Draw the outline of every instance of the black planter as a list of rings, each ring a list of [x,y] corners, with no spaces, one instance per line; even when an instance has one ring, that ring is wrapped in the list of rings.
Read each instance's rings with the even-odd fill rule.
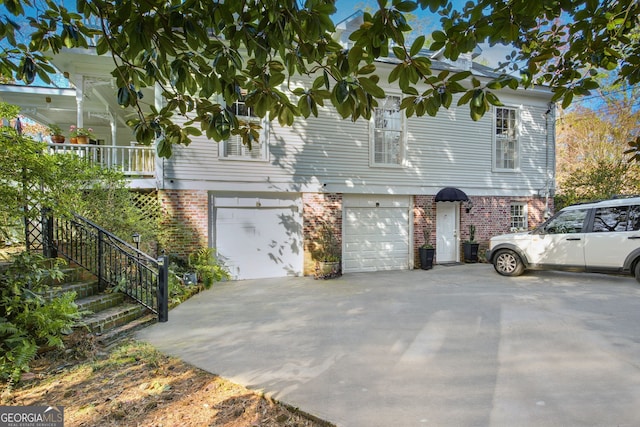
[[[463,244],[464,256],[464,261],[468,263],[478,263],[478,255],[479,243],[472,243],[466,242]]]
[[[420,247],[419,250],[421,269],[426,270],[433,268],[433,263],[435,252],[435,248],[424,248]]]

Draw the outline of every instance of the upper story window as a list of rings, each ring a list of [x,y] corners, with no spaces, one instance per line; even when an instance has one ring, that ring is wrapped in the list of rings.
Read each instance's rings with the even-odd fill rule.
[[[371,155],[371,164],[377,166],[400,166],[404,163],[405,147],[405,124],[404,115],[400,108],[401,100],[401,96],[387,96],[374,111],[370,149]]]
[[[519,167],[519,153],[520,149],[518,135],[518,112],[515,108],[495,107],[494,156],[494,170],[517,170]]]
[[[527,203],[512,203],[510,207],[511,219],[511,231],[522,231],[528,229],[528,220]]]
[[[229,139],[225,140],[222,145],[222,157],[231,159],[252,160],[268,160],[268,144],[267,121],[259,118],[253,111],[253,108],[246,105],[244,100],[238,100],[228,107],[236,116],[238,120],[256,124],[263,127],[260,133],[259,140],[253,142],[250,150],[247,145],[243,144],[242,137],[238,135],[231,135]]]

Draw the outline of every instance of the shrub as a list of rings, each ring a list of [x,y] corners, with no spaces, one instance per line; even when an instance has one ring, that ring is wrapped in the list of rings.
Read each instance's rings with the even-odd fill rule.
[[[198,276],[198,280],[202,282],[205,288],[210,288],[214,282],[230,279],[230,276],[224,265],[218,260],[215,254],[215,249],[211,248],[202,248],[189,255],[189,266],[195,270]]]
[[[0,379],[15,382],[19,380],[22,373],[29,371],[29,365],[41,347],[64,347],[62,336],[69,332],[81,315],[74,301],[76,293],[68,292],[56,296],[51,284],[62,278],[63,274],[59,267],[59,261],[55,261],[51,267],[47,267],[42,256],[24,252],[15,257],[14,262],[0,274]]]

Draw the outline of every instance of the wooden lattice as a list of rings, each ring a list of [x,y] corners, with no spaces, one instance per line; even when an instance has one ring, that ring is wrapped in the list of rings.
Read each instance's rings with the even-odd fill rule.
[[[37,191],[42,191],[40,184],[34,183],[30,183],[22,186],[24,193],[29,200],[24,208],[24,214],[25,245],[28,251],[44,251],[45,236],[43,235],[42,220],[42,207],[32,203],[29,195]]]
[[[156,190],[149,191],[132,191],[132,197],[133,201],[136,207],[141,210],[144,214],[151,218],[159,218],[161,210],[161,206],[158,198],[158,194]]]

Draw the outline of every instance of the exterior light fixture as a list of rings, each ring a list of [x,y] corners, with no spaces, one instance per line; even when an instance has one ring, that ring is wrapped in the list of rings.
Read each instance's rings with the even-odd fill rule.
[[[141,240],[141,236],[138,232],[134,232],[132,235],[132,239],[136,246],[136,249],[139,249],[139,244]]]
[[[465,205],[465,209],[468,214],[472,209],[473,207],[473,202],[470,200],[468,200]]]

